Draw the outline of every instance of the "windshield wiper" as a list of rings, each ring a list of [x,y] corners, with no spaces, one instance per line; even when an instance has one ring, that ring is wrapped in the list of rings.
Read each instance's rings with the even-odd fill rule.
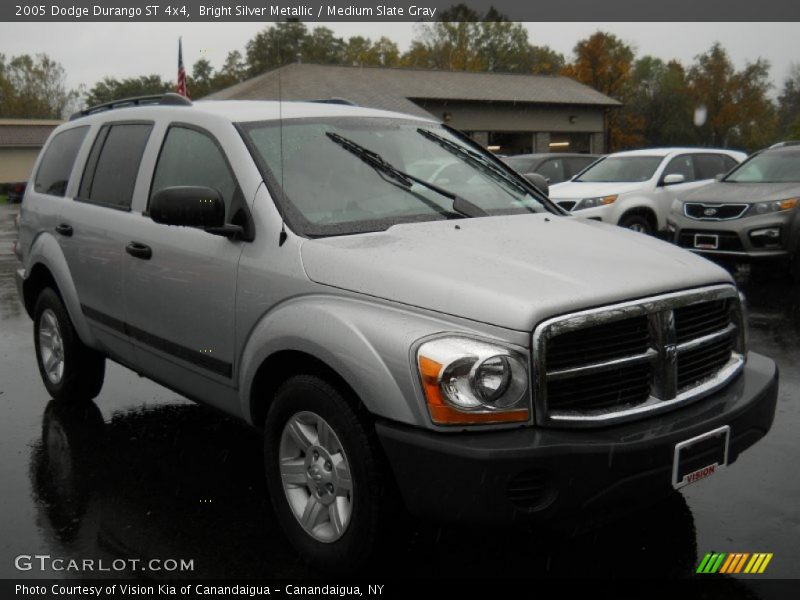
[[[468,149],[450,140],[424,128],[418,128],[417,132],[453,154],[462,158],[474,166],[502,180],[506,183],[524,194],[530,194],[526,186],[507,174],[504,170],[494,164],[478,153]]]
[[[465,217],[476,217],[489,216],[485,210],[468,200],[452,192],[398,169],[387,161],[383,157],[351,140],[333,132],[326,132],[327,136],[333,141],[356,156],[379,172],[389,177],[410,191],[413,184],[415,182],[453,201],[453,210]]]

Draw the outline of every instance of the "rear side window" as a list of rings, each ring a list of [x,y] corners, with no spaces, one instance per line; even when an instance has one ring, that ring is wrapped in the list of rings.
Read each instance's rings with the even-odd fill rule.
[[[201,186],[213,188],[219,191],[224,201],[229,222],[240,205],[238,187],[224,154],[214,139],[205,133],[183,126],[176,125],[169,129],[161,150],[151,186],[151,196],[162,189],[175,186]]]
[[[715,178],[718,174],[723,174],[730,170],[736,163],[733,159],[725,155],[715,154],[702,154],[694,156],[694,163],[697,180],[711,179]]]
[[[566,167],[565,178],[571,178],[596,161],[596,157],[592,156],[590,157],[574,157],[565,159]]]
[[[97,136],[87,162],[79,192],[79,198],[85,201],[115,208],[130,209],[135,183],[144,149],[152,129],[152,124],[134,124],[124,123],[103,126]]]
[[[47,148],[36,174],[34,182],[34,190],[39,193],[62,197],[65,195],[68,182],[77,154],[88,131],[88,126],[82,126],[63,131],[54,136]]]

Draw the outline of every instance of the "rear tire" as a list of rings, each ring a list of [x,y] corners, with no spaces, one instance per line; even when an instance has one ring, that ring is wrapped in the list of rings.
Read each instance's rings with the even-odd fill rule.
[[[640,215],[634,214],[625,216],[619,221],[619,226],[641,233],[649,235],[653,233],[653,229],[648,219]]]
[[[42,380],[49,394],[55,399],[61,401],[89,401],[98,395],[103,385],[105,370],[105,357],[100,353],[88,347],[79,339],[61,299],[53,289],[45,288],[38,296],[34,310],[34,339],[37,362]]]
[[[388,521],[388,496],[391,489],[371,424],[356,406],[325,380],[311,375],[297,375],[287,380],[278,390],[268,412],[265,425],[264,455],[268,489],[280,524],[289,540],[305,561],[318,569],[339,574],[354,571],[368,562],[373,555]]]

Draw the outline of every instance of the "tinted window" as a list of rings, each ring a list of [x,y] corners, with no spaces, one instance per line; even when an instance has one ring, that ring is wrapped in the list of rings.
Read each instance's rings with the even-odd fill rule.
[[[230,210],[237,188],[236,182],[221,150],[212,138],[201,132],[184,127],[174,126],[169,129],[161,150],[151,186],[151,195],[166,187],[181,186],[201,186],[213,188],[220,192],[226,205],[226,211],[230,216]]]
[[[711,179],[715,178],[719,174],[725,173],[737,163],[725,155],[715,154],[701,154],[694,156],[694,161],[695,173],[698,180]],[[728,166],[731,162],[734,165]],[[728,159],[729,163],[724,159]]]
[[[74,128],[61,132],[54,137],[48,146],[36,175],[34,188],[36,192],[64,197],[68,181],[79,149],[88,131],[88,126]]]
[[[537,167],[533,170],[537,173],[548,179],[550,184],[553,184],[561,182],[565,180],[564,161],[563,159],[549,159],[544,161]]]
[[[144,149],[152,129],[151,124],[117,124],[101,128],[89,157],[79,193],[80,198],[94,203],[122,208],[130,208],[135,183]]]
[[[731,157],[723,154],[723,160],[725,168],[724,172],[728,172],[739,164],[740,162]]]
[[[684,155],[673,158],[668,164],[663,173],[662,178],[668,175],[675,174],[684,175],[684,182],[690,182],[695,180],[695,174],[693,162],[693,157],[690,155]]]

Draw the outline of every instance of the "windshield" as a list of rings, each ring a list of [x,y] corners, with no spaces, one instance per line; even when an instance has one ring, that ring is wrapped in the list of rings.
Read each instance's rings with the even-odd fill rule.
[[[589,182],[643,182],[651,179],[663,158],[658,156],[611,156],[596,162],[582,173],[574,181]]]
[[[323,236],[384,230],[398,223],[465,218],[453,205],[453,200],[417,182],[409,186],[401,185],[334,141],[339,135],[378,155],[393,167],[441,188],[474,204],[490,215],[531,213],[550,211],[541,200],[475,162],[462,157],[418,132],[421,127],[472,152],[476,151],[441,126],[414,121],[360,117],[285,120],[282,128],[278,122],[247,123],[240,126],[270,184],[280,189],[278,195],[285,216],[293,228],[306,235]]]
[[[788,153],[767,153],[756,155],[733,171],[723,180],[727,182],[744,183],[793,183],[800,182],[800,153],[796,152]]]

